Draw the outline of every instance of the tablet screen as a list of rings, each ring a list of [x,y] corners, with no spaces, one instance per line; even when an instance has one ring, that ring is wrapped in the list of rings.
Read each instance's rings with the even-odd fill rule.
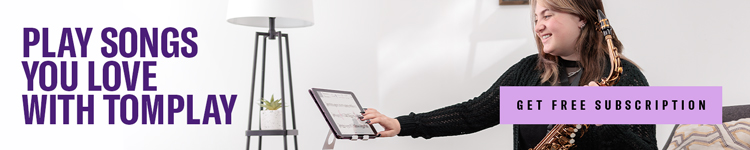
[[[341,134],[374,134],[373,130],[370,125],[362,121],[358,118],[361,114],[360,106],[358,104],[355,100],[352,94],[338,93],[329,92],[321,91],[317,91],[318,95],[323,103],[325,107],[332,117],[334,122],[338,128]]]

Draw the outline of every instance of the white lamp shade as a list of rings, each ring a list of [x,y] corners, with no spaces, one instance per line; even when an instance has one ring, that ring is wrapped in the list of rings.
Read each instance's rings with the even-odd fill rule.
[[[275,17],[275,28],[291,28],[313,26],[313,11],[312,0],[230,0],[228,5],[227,16],[227,21],[234,24],[247,26],[260,27],[269,27],[269,17]]]

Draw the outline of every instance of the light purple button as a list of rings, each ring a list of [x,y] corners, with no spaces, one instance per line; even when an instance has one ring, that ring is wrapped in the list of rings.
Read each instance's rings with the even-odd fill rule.
[[[720,124],[722,120],[722,87],[717,86],[683,87],[635,86],[603,87],[576,87],[556,86],[534,87],[502,86],[499,91],[500,103],[500,124]]]

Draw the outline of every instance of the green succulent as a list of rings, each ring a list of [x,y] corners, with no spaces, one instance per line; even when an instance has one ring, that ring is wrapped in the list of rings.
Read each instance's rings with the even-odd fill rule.
[[[265,99],[261,99],[261,103],[258,104],[262,107],[264,107],[268,110],[277,110],[282,107],[281,99],[274,99],[273,95],[272,94],[270,101]]]

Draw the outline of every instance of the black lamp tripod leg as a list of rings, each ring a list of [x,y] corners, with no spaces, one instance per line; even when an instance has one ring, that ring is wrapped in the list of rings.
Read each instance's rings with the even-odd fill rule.
[[[288,34],[283,34],[284,39],[285,37],[286,50],[287,64],[289,85],[289,89],[290,93],[289,92],[291,105],[292,121],[293,129],[297,130],[296,129],[296,125],[295,110],[294,104],[292,76],[290,59],[289,46]],[[294,142],[295,150],[298,150],[297,137],[297,135],[294,135]]]
[[[250,109],[248,117],[248,129],[246,130],[251,130],[252,121],[253,103],[255,83],[256,73],[257,60],[258,46],[258,40],[260,36],[260,34],[258,33],[256,33],[255,44],[254,53],[252,77],[251,83],[252,87],[251,86],[250,101]],[[246,150],[249,150],[250,138],[250,136],[246,136]]]
[[[286,104],[285,102],[286,100],[284,92],[284,80],[283,75],[284,77],[283,64],[283,52],[282,41],[280,38],[278,41],[279,57],[279,61],[280,81],[281,93],[282,101],[281,99],[282,105],[282,129],[287,132],[286,121],[286,112],[285,108]],[[284,146],[284,150],[287,150],[287,136],[286,132],[283,136]]]
[[[265,77],[266,57],[267,37],[270,35],[267,33],[260,33],[258,34],[263,35],[263,48],[262,50],[263,54],[262,58],[261,81],[260,94],[260,98],[263,99],[264,97],[264,85]],[[258,149],[260,150],[262,146],[262,135],[259,135]],[[259,123],[262,118],[260,117],[263,115],[259,115]],[[262,130],[262,126],[259,126],[259,130]],[[262,111],[263,109],[263,107],[258,108]]]

